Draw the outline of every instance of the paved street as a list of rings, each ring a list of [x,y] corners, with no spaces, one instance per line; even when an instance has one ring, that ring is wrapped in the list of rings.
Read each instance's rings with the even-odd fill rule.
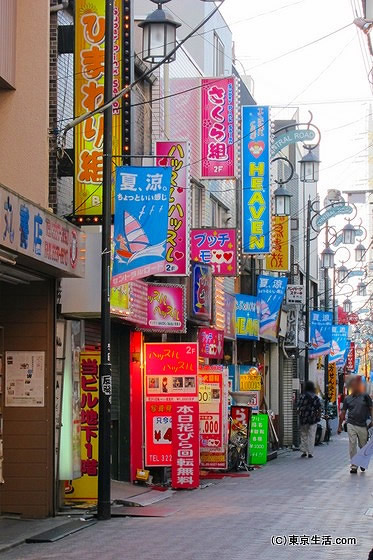
[[[28,559],[32,560],[115,559],[212,560],[225,558],[269,560],[276,559],[366,559],[373,544],[373,518],[365,515],[368,508],[373,507],[373,470],[353,477],[348,473],[347,437],[343,434],[334,438],[331,444],[316,448],[314,459],[299,459],[299,453],[288,451],[247,479],[226,479],[199,491],[179,493],[164,503],[166,507],[181,508],[179,512],[169,518],[122,518],[99,524],[54,544],[23,545],[1,555],[1,560]],[[271,535],[285,536],[298,535],[342,537],[356,537],[357,545],[334,546],[328,545],[283,545],[275,547],[271,545]]]

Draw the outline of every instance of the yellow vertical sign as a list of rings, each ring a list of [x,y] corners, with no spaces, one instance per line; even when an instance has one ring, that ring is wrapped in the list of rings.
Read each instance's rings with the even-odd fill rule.
[[[272,226],[271,237],[272,241],[271,248],[271,253],[266,258],[266,269],[273,271],[286,272],[290,270],[290,253],[289,230],[289,216],[272,216]]]
[[[328,396],[329,402],[335,403],[337,399],[337,369],[335,361],[334,363],[329,363],[328,366]]]
[[[105,0],[75,0],[75,53],[74,114],[78,116],[92,111],[103,103],[104,95],[105,20]],[[81,215],[102,215],[103,148],[103,114],[99,113],[74,128],[75,164],[74,201],[74,214]],[[122,15],[121,0],[114,0],[114,39],[113,62],[113,94],[118,93],[122,85],[121,54],[122,28]],[[113,104],[113,156],[122,154],[121,123],[121,107],[119,101]],[[116,166],[113,162],[113,171]]]
[[[65,488],[65,500],[93,502],[97,502],[98,492],[98,424],[99,420],[98,416],[99,406],[99,376],[100,354],[99,350],[91,352],[81,352],[80,359],[81,409],[81,477],[71,481]]]

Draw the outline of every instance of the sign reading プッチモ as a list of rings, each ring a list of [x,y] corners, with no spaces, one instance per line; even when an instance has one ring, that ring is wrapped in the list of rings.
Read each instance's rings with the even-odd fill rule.
[[[157,156],[157,166],[172,166],[171,184],[168,217],[168,225],[165,272],[169,275],[183,276],[188,274],[189,266],[189,244],[190,210],[189,160],[190,144],[185,141],[157,141],[155,145],[155,152]]]
[[[218,276],[237,276],[237,252],[236,229],[232,228],[219,229],[213,228],[207,228],[203,229],[193,229],[191,232],[191,256],[192,260],[212,265],[213,275]]]
[[[114,251],[112,273],[112,286],[116,287],[127,282],[165,271],[165,264],[171,176],[171,167],[117,167],[116,179],[114,229]]]
[[[278,277],[261,275],[258,277],[257,290],[257,295],[259,303],[259,318],[260,322],[259,333],[261,337],[275,342],[277,339],[279,316],[287,285],[288,279],[285,277]]]
[[[242,186],[243,192],[242,213],[242,249],[244,254],[270,254],[271,246],[270,240],[271,224],[270,183],[270,163],[271,157],[269,107],[253,106],[243,106],[242,111]]]
[[[214,179],[235,178],[235,77],[215,78],[202,78],[201,84],[201,177]]]
[[[253,340],[259,340],[259,306],[257,297],[243,294],[236,294],[236,334],[237,338]]]
[[[333,313],[324,311],[310,311],[310,340],[309,357],[310,359],[317,358],[320,356],[327,355],[330,353],[332,342],[332,331]]]

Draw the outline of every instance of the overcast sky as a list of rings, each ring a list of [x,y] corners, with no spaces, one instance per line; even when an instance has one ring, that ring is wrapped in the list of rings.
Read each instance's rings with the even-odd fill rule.
[[[314,114],[314,122],[322,129],[320,189],[335,188],[344,189],[356,185],[364,189],[366,185],[359,182],[367,178],[366,156],[363,152],[355,157],[349,157],[368,146],[366,116],[370,111],[369,101],[372,95],[362,54],[368,55],[365,35],[353,25],[319,42],[273,62],[263,64],[268,60],[313,41],[352,22],[354,18],[352,5],[360,6],[360,0],[263,0],[259,3],[248,0],[226,0],[221,11],[231,28],[236,47],[236,54],[246,71],[255,80],[255,98],[258,103],[273,105],[272,117],[285,117],[285,113],[274,107],[289,104],[300,107],[302,118],[307,119],[309,108]]]

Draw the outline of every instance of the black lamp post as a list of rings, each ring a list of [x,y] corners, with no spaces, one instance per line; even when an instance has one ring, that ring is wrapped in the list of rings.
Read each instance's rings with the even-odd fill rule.
[[[165,11],[161,6],[171,0],[150,0],[159,6],[157,9],[148,15],[146,19],[138,25],[143,29],[142,56],[143,60],[150,63],[155,64],[161,61],[167,57],[168,53],[172,53],[165,62],[170,63],[176,59],[176,52],[174,52],[176,45],[176,30],[181,24],[175,21],[169,12]]]

